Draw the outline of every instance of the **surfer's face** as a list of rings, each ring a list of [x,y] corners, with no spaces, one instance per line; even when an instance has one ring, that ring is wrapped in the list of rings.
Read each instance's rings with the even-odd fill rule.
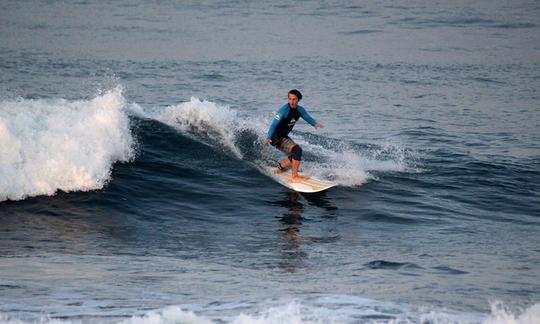
[[[298,99],[296,95],[292,94],[288,94],[288,103],[291,108],[296,108],[298,103]]]

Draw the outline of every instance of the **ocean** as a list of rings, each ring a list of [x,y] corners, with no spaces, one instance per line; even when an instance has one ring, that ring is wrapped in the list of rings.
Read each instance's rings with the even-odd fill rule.
[[[540,323],[540,3],[536,1],[278,1],[270,3],[262,1],[15,1],[0,2],[0,323],[528,323]],[[288,90],[296,88],[304,95],[300,103],[324,128],[317,130],[300,120],[290,136],[303,148],[302,173],[337,182],[339,186],[317,194],[298,194],[273,181],[268,173],[284,155],[263,142],[275,111],[286,102]]]

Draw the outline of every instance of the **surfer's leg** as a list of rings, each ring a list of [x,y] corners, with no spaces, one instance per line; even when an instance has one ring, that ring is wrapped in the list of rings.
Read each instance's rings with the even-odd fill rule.
[[[288,156],[281,161],[278,165],[277,169],[274,171],[277,173],[282,172],[288,169],[291,165],[292,156],[291,155],[291,151],[295,144],[290,138],[286,137],[276,141],[278,143],[275,147],[279,150],[287,154]]]
[[[291,165],[291,158],[289,157],[287,157],[283,159],[280,163],[281,167],[282,167],[282,171],[284,171],[288,169]]]
[[[309,178],[307,177],[298,175],[299,168],[302,154],[302,150],[299,145],[295,145],[292,149],[291,151],[292,155],[292,162],[291,160],[292,168],[292,182],[298,182]]]
[[[291,181],[294,182],[300,182],[300,181],[308,179],[309,177],[304,176],[300,176],[298,173],[299,168],[300,164],[300,161],[293,159],[292,162],[292,174]]]
[[[280,173],[286,171],[291,165],[291,160],[289,157],[285,157],[281,162],[279,162],[277,167],[274,172],[275,173]]]

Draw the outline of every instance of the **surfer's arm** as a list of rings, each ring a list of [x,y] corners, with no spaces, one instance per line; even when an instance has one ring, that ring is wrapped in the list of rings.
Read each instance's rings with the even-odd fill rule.
[[[287,112],[286,111],[283,107],[279,109],[274,117],[267,134],[267,140],[271,140],[276,129],[281,120],[287,116]]]
[[[308,114],[306,110],[303,107],[299,106],[297,108],[302,118],[310,124],[310,125],[315,126],[318,124],[316,120]]]

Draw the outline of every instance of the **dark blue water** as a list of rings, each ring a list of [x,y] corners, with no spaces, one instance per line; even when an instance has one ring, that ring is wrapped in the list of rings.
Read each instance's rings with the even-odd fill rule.
[[[536,2],[422,3],[375,2],[346,5],[336,2],[309,2],[270,5],[250,2],[154,3],[84,1],[68,4],[51,1],[27,3],[5,1],[0,16],[0,322],[113,322],[354,323],[358,322],[429,323],[537,323],[540,317],[540,119],[539,108],[540,70],[539,7]],[[285,103],[287,91],[296,87],[304,93],[303,106],[326,127],[318,131],[300,122],[291,135],[304,149],[303,173],[337,182],[339,186],[319,194],[300,194],[284,188],[265,173],[282,155],[262,143],[275,110]]]

